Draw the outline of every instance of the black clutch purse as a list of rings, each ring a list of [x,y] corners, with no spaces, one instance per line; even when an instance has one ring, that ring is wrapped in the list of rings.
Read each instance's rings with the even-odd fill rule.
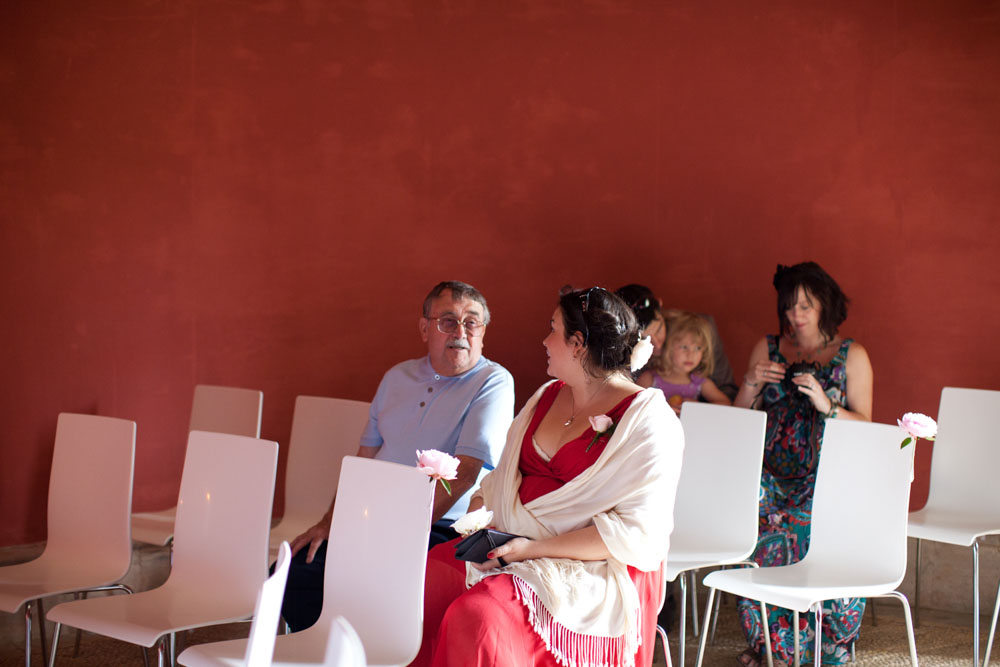
[[[478,563],[482,563],[488,560],[487,554],[508,541],[520,536],[488,528],[483,528],[469,535],[455,545],[455,558]]]

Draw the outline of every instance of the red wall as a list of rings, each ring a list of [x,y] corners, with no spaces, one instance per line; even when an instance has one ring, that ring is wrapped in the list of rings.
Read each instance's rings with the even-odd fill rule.
[[[675,305],[714,313],[738,376],[756,339],[776,328],[771,277],[776,262],[820,261],[854,301],[844,332],[866,343],[875,367],[875,418],[887,422],[908,409],[935,414],[942,385],[1000,388],[997,255],[1000,251],[1000,7],[994,2],[587,2],[192,2],[35,2],[0,4],[0,338],[4,375],[0,388],[0,545],[44,540],[44,506],[56,414],[60,411],[96,412],[138,421],[135,508],[170,506],[177,492],[192,387],[199,382],[262,388],[265,393],[263,435],[285,444],[296,394],[332,395],[368,400],[389,364],[422,353],[415,326],[422,296],[438,279],[463,278],[486,292],[494,314],[485,349],[514,373],[520,403],[544,377],[542,339],[560,285],[648,283]],[[929,447],[921,450],[916,505],[925,497]]]

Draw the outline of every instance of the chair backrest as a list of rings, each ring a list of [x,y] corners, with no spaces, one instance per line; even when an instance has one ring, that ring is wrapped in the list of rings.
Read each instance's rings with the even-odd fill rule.
[[[177,583],[227,591],[237,591],[246,596],[246,607],[252,608],[259,587],[267,576],[268,541],[277,462],[278,444],[273,442],[238,435],[192,431],[189,436],[182,476],[174,532],[173,566],[166,585]]]
[[[826,420],[813,500],[810,545],[805,559],[833,570],[848,568],[855,570],[858,563],[864,563],[867,571],[878,574],[880,579],[901,582],[906,568],[906,529],[914,447],[899,448],[904,435],[899,426],[837,419]]]
[[[681,469],[674,506],[674,526],[670,541],[671,550],[720,551],[744,550],[749,555],[757,541],[758,503],[766,426],[766,413],[742,408],[694,402],[684,402],[680,417],[685,443]],[[668,573],[672,580],[677,572],[671,569],[668,553]]]
[[[992,427],[992,421],[1000,412],[1000,391],[946,387],[942,391],[938,414],[938,434],[934,443],[930,474],[929,491],[926,507],[966,512],[973,508],[1000,511],[1000,496],[994,488],[996,471],[1000,466],[1000,449],[997,445],[997,437]]]
[[[245,657],[245,667],[268,667],[272,664],[276,635],[291,558],[289,542],[282,542],[279,548],[274,573],[263,583],[259,592],[249,635]]]
[[[189,432],[194,430],[241,435],[256,438],[260,435],[262,404],[262,392],[257,390],[208,385],[195,385],[189,425]]]
[[[351,624],[341,615],[332,620],[328,637],[323,665],[327,667],[366,667],[367,663],[363,643]]]
[[[285,515],[298,514],[315,518],[325,514],[336,491],[336,483],[339,478],[342,458],[357,453],[360,436],[368,420],[370,403],[344,399],[307,396],[298,396],[296,400],[289,443],[285,490]]]
[[[362,640],[369,661],[375,664],[408,664],[416,655],[421,644],[424,582],[434,487],[431,479],[415,467],[371,459],[348,456],[343,461],[331,526],[325,569],[324,603],[319,624],[329,624],[337,615],[347,618]]]
[[[130,516],[132,495],[136,426],[135,422],[122,419],[89,415],[61,413],[58,417],[48,496],[48,534],[46,549],[47,554],[68,553],[75,559],[108,563],[109,569],[122,570],[109,573],[108,581],[125,576],[131,560]]]

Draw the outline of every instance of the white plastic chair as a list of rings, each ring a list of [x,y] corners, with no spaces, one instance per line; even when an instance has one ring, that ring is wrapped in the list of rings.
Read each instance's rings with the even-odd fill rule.
[[[260,589],[247,642],[245,655],[243,661],[233,662],[213,656],[213,648],[218,643],[209,643],[191,647],[182,652],[178,657],[178,662],[189,667],[217,667],[230,664],[236,667],[267,667],[271,665],[274,645],[291,558],[290,548],[288,542],[281,542],[279,549],[274,574],[266,580]]]
[[[67,602],[51,608],[46,617],[56,623],[50,666],[54,664],[60,627],[64,624],[150,648],[159,642],[158,660],[163,667],[166,647],[161,638],[183,630],[246,619],[252,614],[259,588],[267,576],[268,537],[277,461],[277,443],[242,436],[194,431],[189,436],[178,504],[173,566],[167,581],[156,589],[125,596]]]
[[[276,555],[277,545],[284,540],[291,541],[311,527],[326,513],[335,494],[343,457],[357,453],[360,436],[368,420],[370,403],[343,399],[306,396],[298,396],[295,405],[288,448],[288,457],[285,478],[285,502],[283,519],[270,531],[271,558]]]
[[[810,545],[807,554],[799,562],[779,567],[717,571],[705,576],[704,584],[711,588],[706,609],[710,609],[716,589],[760,601],[763,619],[767,619],[766,604],[775,604],[795,611],[793,627],[798,627],[798,613],[812,610],[815,614],[815,666],[820,666],[822,600],[855,597],[895,597],[903,602],[912,665],[918,667],[910,608],[905,597],[895,589],[903,579],[906,567],[906,523],[914,447],[900,448],[903,433],[898,427],[857,421],[827,420],[813,498]],[[707,636],[704,632],[700,644],[697,665],[702,665]],[[769,630],[764,633],[769,665],[772,661]],[[798,631],[795,635],[795,664],[799,661]]]
[[[747,563],[756,546],[758,527],[758,505],[766,426],[766,412],[705,403],[685,402],[680,416],[685,442],[682,465],[674,507],[674,525],[666,564],[666,579],[673,582],[680,575],[681,607],[679,637],[679,665],[685,665],[687,578],[688,573],[694,585],[694,570],[705,567]],[[692,584],[692,599],[696,593]]]
[[[303,631],[277,637],[272,665],[280,667],[321,664],[330,651],[331,634],[339,616],[346,618],[361,639],[369,665],[407,665],[416,655],[421,644],[424,582],[434,486],[428,477],[413,467],[371,459],[348,456],[343,459],[326,558],[323,607],[318,623]],[[217,643],[212,654],[228,661],[239,658],[245,650],[246,639]]]
[[[127,574],[131,559],[131,542],[129,533],[136,425],[133,421],[99,416],[63,413],[58,416],[48,494],[47,521],[47,542],[43,552],[36,560],[0,568],[0,610],[14,614],[24,604],[25,632],[25,663],[30,666],[32,605],[36,605],[44,660],[45,646],[42,598],[72,592],[119,589],[131,592],[127,587],[115,584]]]
[[[262,391],[209,385],[195,385],[188,432],[195,430],[240,435],[257,439],[260,434],[262,403]],[[132,515],[132,540],[165,547],[173,537],[176,506],[162,511],[136,513]]]
[[[923,508],[910,514],[908,525],[909,536],[917,538],[915,606],[919,608],[920,554],[920,540],[924,539],[973,548],[973,665],[979,665],[979,613],[979,537],[1000,533],[1000,495],[996,490],[996,472],[1000,466],[1000,450],[992,423],[1000,412],[1000,391],[946,387],[942,391],[938,414],[938,433],[933,450],[928,500]],[[999,597],[983,664],[988,664],[1000,601]]]

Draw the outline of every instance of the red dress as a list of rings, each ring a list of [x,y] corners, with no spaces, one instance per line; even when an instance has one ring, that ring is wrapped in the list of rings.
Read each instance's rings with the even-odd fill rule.
[[[424,635],[420,652],[410,667],[523,667],[528,666],[557,667],[557,662],[529,623],[527,611],[515,593],[512,575],[499,575],[487,577],[469,589],[465,588],[466,563],[453,557],[457,539],[434,547],[428,554],[425,589]],[[558,488],[596,462],[608,439],[602,438],[586,451],[596,433],[589,428],[577,439],[564,444],[550,461],[544,461],[533,446],[533,435],[564,383],[557,381],[548,387],[540,398],[522,443],[519,465],[522,481],[518,496],[524,504]],[[639,667],[652,665],[655,629],[662,588],[662,570],[643,572],[630,566],[628,570],[638,591],[640,603],[641,643],[636,654],[635,664]],[[616,424],[634,399],[633,395],[627,397],[607,413]]]

